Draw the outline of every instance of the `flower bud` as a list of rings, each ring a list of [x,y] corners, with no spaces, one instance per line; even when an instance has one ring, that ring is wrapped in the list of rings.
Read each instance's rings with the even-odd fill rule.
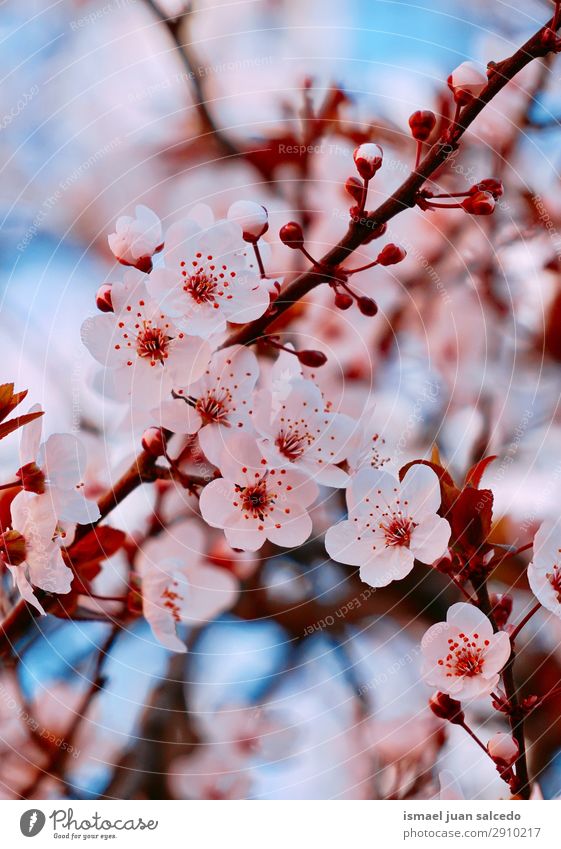
[[[353,156],[356,168],[360,175],[365,180],[370,180],[381,166],[383,158],[383,152],[381,147],[374,143],[366,143],[359,146],[354,152]]]
[[[355,177],[353,176],[348,178],[345,184],[345,190],[357,203],[361,202],[364,189],[362,183]]]
[[[323,366],[327,361],[327,357],[323,352],[316,350],[305,350],[297,353],[297,358],[302,365],[312,368],[317,368]]]
[[[503,185],[501,181],[493,178],[489,178],[481,181],[470,188],[470,194],[472,195],[482,191],[488,192],[492,194],[495,200],[496,200],[503,195]]]
[[[152,210],[140,204],[135,210],[136,217],[128,216],[121,216],[116,223],[116,231],[108,236],[109,247],[114,255],[121,264],[135,267],[144,272],[149,272],[152,268],[152,256],[163,248],[162,226],[160,219]]]
[[[239,224],[242,230],[244,240],[251,243],[255,243],[268,229],[268,214],[266,209],[261,205],[252,201],[240,200],[235,202],[230,206],[227,216],[228,220],[233,221]]]
[[[405,249],[393,243],[388,243],[382,250],[375,261],[380,265],[387,266],[399,263],[406,257],[407,253]]]
[[[491,594],[491,600],[492,610],[495,621],[498,628],[501,629],[506,625],[512,611],[513,603],[512,597],[507,594]]]
[[[378,306],[376,302],[372,299],[366,296],[362,296],[357,298],[357,305],[360,311],[363,315],[371,317],[376,315],[378,311]]]
[[[464,105],[470,102],[474,98],[478,98],[488,82],[486,75],[472,62],[466,61],[456,68],[448,78],[448,85],[454,97],[455,102],[460,105]]]
[[[460,702],[441,692],[436,692],[429,700],[429,706],[433,713],[438,717],[446,720],[454,724],[462,725],[465,719]]]
[[[102,312],[113,312],[112,296],[111,293],[112,288],[110,284],[104,284],[98,288],[96,295],[96,307]]]
[[[143,432],[141,443],[143,449],[154,457],[158,457],[164,455],[166,450],[166,442],[161,428],[157,427],[151,427]]]
[[[436,116],[432,111],[426,110],[418,110],[411,115],[409,119],[409,124],[413,138],[418,141],[424,142],[429,138],[436,124]]]
[[[337,308],[342,310],[346,310],[350,308],[353,303],[353,299],[348,293],[342,292],[337,292],[335,296],[334,303]]]
[[[509,766],[515,761],[518,756],[519,752],[518,744],[510,734],[502,732],[498,732],[490,739],[487,745],[487,749],[492,759],[498,764],[502,766]]]
[[[304,243],[304,238],[302,228],[297,222],[289,222],[280,229],[279,236],[280,240],[288,247],[295,250],[303,248]]]
[[[491,193],[486,191],[477,191],[477,192],[465,198],[461,205],[465,212],[474,215],[488,215],[493,213],[495,206],[495,199]]]

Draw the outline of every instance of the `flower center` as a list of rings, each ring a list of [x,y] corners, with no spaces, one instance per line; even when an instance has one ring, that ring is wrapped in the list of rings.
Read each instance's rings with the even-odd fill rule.
[[[275,442],[275,444],[281,454],[291,461],[295,460],[302,456],[312,440],[307,432],[301,433],[296,429],[295,430],[287,429],[288,430],[281,429],[278,433]]]
[[[215,292],[217,288],[217,281],[215,277],[211,276],[201,268],[193,274],[189,275],[186,271],[181,271],[184,278],[183,290],[198,304],[211,302],[215,300]]]
[[[229,406],[228,402],[232,399],[228,391],[223,391],[221,394],[209,392],[204,396],[200,397],[196,402],[195,408],[205,423],[223,423],[227,418],[229,411]]]
[[[162,363],[168,358],[169,352],[169,346],[171,339],[161,328],[154,326],[148,321],[144,321],[142,327],[138,332],[136,342],[136,349],[139,357],[149,359],[153,366],[157,361]]]
[[[482,645],[478,643],[479,634],[474,634],[470,637],[461,632],[456,639],[448,638],[448,653],[446,657],[438,660],[438,665],[446,667],[446,677],[473,677],[482,673],[483,669],[486,649],[489,644],[489,640],[485,640]]]
[[[411,539],[412,532],[416,526],[416,523],[408,517],[398,514],[394,514],[385,521],[380,523],[380,527],[383,531],[385,536],[385,542],[387,547],[402,546],[409,547]]]
[[[234,502],[234,506],[239,506],[246,516],[246,517],[257,518],[263,521],[266,511],[272,511],[276,495],[267,489],[266,481],[263,477],[259,482],[253,485],[244,487],[236,484],[236,490],[241,496],[239,502]]]
[[[561,570],[558,564],[555,564],[552,572],[546,574],[547,579],[554,590],[557,597],[557,601],[561,603]]]

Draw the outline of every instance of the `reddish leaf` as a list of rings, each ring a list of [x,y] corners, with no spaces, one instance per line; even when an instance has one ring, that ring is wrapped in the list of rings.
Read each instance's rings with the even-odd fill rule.
[[[493,502],[493,494],[491,490],[480,490],[468,486],[460,494],[456,500],[448,518],[452,528],[452,537],[454,544],[468,556],[476,552],[485,553],[485,545],[491,529]]]
[[[491,455],[484,458],[472,466],[467,473],[465,481],[466,484],[474,487],[478,487],[484,472],[488,466],[498,457],[495,455]]]
[[[117,552],[124,544],[126,537],[125,532],[104,524],[95,528],[78,542],[70,547],[69,553],[74,567],[97,562],[107,559]]]
[[[2,439],[14,431],[37,418],[43,415],[43,411],[38,411],[33,413],[25,414],[0,424],[0,439]]]
[[[0,422],[4,420],[21,402],[27,396],[27,389],[18,393],[14,393],[14,383],[6,383],[0,385]]]

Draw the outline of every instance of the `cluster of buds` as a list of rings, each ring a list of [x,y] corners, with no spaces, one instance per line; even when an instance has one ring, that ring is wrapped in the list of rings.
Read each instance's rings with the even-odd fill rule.
[[[373,316],[379,311],[376,302],[369,297],[357,295],[348,285],[348,279],[351,275],[362,272],[377,266],[382,266],[386,267],[401,262],[407,255],[405,249],[393,243],[388,243],[380,252],[374,261],[358,268],[350,269],[336,269],[332,274],[333,278],[329,283],[336,293],[334,302],[337,309],[345,310],[351,307],[355,301],[361,313],[368,316]]]
[[[467,213],[473,215],[488,215],[493,213],[497,200],[503,195],[503,187],[501,182],[493,178],[487,178],[472,186],[465,192],[435,193],[427,189],[420,191],[417,200],[417,205],[423,210],[446,209],[462,209]]]

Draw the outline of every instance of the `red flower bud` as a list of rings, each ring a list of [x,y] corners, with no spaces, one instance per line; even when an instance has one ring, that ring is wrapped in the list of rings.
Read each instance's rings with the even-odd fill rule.
[[[362,297],[357,298],[357,305],[361,313],[364,315],[371,317],[376,315],[378,311],[378,306],[376,302],[372,299],[363,295]]]
[[[432,111],[426,110],[418,110],[411,115],[409,119],[409,124],[413,138],[418,141],[426,141],[432,132],[436,124],[436,116]]]
[[[354,152],[353,156],[356,168],[362,178],[369,181],[376,173],[382,165],[383,155],[382,147],[374,143],[366,143],[359,146]]]
[[[486,86],[488,81],[486,75],[473,63],[468,61],[463,63],[457,68],[452,73],[448,78],[448,85],[453,94],[455,102],[460,105],[464,105],[470,102],[474,98],[478,98],[483,90]]]
[[[347,310],[352,306],[353,302],[353,298],[349,294],[342,292],[337,292],[335,296],[334,303],[337,308],[343,310]]]
[[[493,213],[495,206],[495,199],[491,193],[486,191],[478,191],[464,199],[461,205],[465,212],[474,215],[488,215]]]
[[[292,249],[299,249],[303,247],[304,243],[304,238],[301,226],[296,222],[289,222],[280,229],[279,236],[281,241],[288,247]]]
[[[503,732],[497,732],[489,741],[487,745],[487,749],[492,759],[500,766],[509,766],[517,759],[519,752],[519,748],[518,744],[510,734]]]
[[[158,457],[164,455],[166,450],[166,442],[161,428],[157,427],[150,427],[143,433],[141,442],[143,449],[154,457]]]
[[[512,611],[513,603],[512,597],[507,594],[491,594],[491,600],[493,615],[498,628],[503,628],[507,623]]]
[[[361,203],[363,192],[363,186],[361,182],[355,177],[353,176],[348,178],[345,184],[345,190],[357,203]]]
[[[317,368],[323,366],[327,361],[327,357],[323,352],[316,350],[305,350],[297,353],[297,358],[302,365],[312,368]]]
[[[470,188],[470,196],[482,191],[491,193],[496,200],[503,195],[503,186],[502,182],[493,178],[489,178],[481,181]]]
[[[111,293],[112,287],[108,284],[104,284],[98,288],[96,295],[96,307],[102,312],[113,312],[112,298]]]
[[[453,724],[463,725],[465,719],[460,702],[441,692],[437,692],[429,699],[429,707],[436,716],[442,719],[445,719]]]
[[[388,243],[382,250],[376,259],[377,263],[383,266],[387,266],[399,263],[406,257],[407,253],[404,248],[392,243]]]

